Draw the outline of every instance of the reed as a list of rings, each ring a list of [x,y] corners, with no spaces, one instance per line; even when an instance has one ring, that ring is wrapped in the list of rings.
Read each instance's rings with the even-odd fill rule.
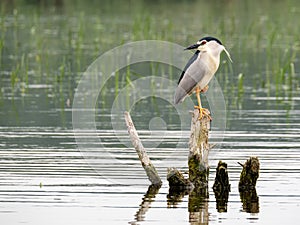
[[[67,96],[73,96],[76,85],[87,67],[96,57],[107,50],[120,44],[138,40],[159,40],[170,41],[183,45],[191,44],[204,35],[213,35],[219,37],[230,51],[234,61],[232,65],[222,56],[222,64],[217,74],[217,78],[228,101],[235,99],[236,104],[231,104],[230,108],[240,108],[242,100],[246,97],[246,87],[251,88],[255,94],[263,92],[267,97],[275,96],[280,100],[287,98],[292,99],[295,92],[299,87],[299,41],[298,37],[300,33],[298,21],[294,19],[297,12],[292,11],[289,5],[279,2],[274,3],[272,9],[268,8],[269,0],[258,6],[266,11],[258,11],[255,17],[249,15],[247,10],[239,3],[229,5],[215,6],[208,2],[192,2],[189,8],[189,13],[182,13],[182,9],[186,7],[186,3],[180,2],[167,7],[166,3],[160,2],[161,6],[154,6],[146,2],[130,7],[122,6],[113,9],[109,2],[103,3],[103,9],[109,10],[101,13],[89,4],[69,1],[65,1],[66,10],[58,11],[48,11],[34,5],[28,6],[25,1],[17,1],[13,9],[1,2],[0,19],[0,71],[9,71],[10,77],[8,82],[2,81],[2,86],[8,85],[14,90],[19,87],[18,83],[23,82],[27,88],[32,83],[46,83],[56,88],[46,90],[59,99],[64,95],[55,95],[57,90],[59,93],[68,92]],[[113,79],[103,91],[101,97],[104,102],[106,97],[110,94],[109,90],[113,90],[117,96],[120,89],[129,84],[135,79],[144,75],[148,70],[152,75],[163,76],[171,80],[177,80],[181,73],[172,67],[159,66],[157,62],[145,65],[144,70],[137,73],[130,66],[121,72],[117,71]],[[199,6],[207,8],[202,14],[196,13]],[[79,4],[81,8],[85,6],[88,11],[76,9],[73,5]],[[251,9],[257,9],[257,4],[248,2]],[[150,86],[150,90],[155,91],[156,86]],[[294,8],[300,5],[296,0]],[[162,4],[166,9],[161,12]],[[282,105],[284,101],[277,101]]]

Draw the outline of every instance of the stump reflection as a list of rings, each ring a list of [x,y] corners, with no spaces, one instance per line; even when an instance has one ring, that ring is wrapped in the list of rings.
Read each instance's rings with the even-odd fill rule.
[[[240,191],[240,198],[242,203],[243,211],[250,213],[259,213],[259,198],[257,194],[256,190],[255,188],[250,190],[244,191]]]
[[[190,192],[189,197],[188,203],[189,217],[189,221],[191,225],[205,225],[209,224],[209,215],[208,208],[209,194],[207,186],[206,188],[198,189],[194,189],[194,190]]]
[[[224,189],[220,190],[214,190],[215,197],[216,201],[216,208],[219,213],[226,212],[227,212],[227,207],[229,195],[229,190],[227,189]]]
[[[167,196],[167,207],[170,208],[176,208],[178,204],[182,202],[182,198],[189,193],[189,190],[181,188],[177,188],[171,187],[169,188],[169,192]]]
[[[142,199],[139,209],[136,213],[134,217],[134,221],[129,222],[129,224],[133,225],[137,224],[137,222],[145,220],[144,219],[144,217],[146,213],[151,207],[151,203],[153,202],[156,195],[158,193],[161,186],[162,185],[150,185],[147,191]]]

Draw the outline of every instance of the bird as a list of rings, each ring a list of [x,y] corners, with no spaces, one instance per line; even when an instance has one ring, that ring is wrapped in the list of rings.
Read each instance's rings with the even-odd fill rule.
[[[200,96],[200,92],[206,92],[208,89],[208,85],[210,81],[218,69],[220,62],[220,56],[223,51],[226,53],[230,61],[233,62],[229,53],[218,38],[208,36],[201,39],[194,44],[184,49],[185,50],[191,50],[196,49],[196,51],[190,59],[184,68],[179,79],[177,87],[175,91],[174,100],[175,105],[176,105],[184,101],[185,98],[190,95],[195,91],[198,103],[198,106],[194,107],[199,110],[199,120],[206,114],[211,120],[207,109],[202,108]]]

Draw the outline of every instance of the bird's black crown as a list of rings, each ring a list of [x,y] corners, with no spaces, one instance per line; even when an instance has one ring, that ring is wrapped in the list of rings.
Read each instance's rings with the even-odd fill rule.
[[[205,40],[208,42],[211,41],[215,41],[221,45],[222,45],[221,41],[216,38],[208,36],[209,37],[205,37],[199,40],[200,43],[202,41]]]

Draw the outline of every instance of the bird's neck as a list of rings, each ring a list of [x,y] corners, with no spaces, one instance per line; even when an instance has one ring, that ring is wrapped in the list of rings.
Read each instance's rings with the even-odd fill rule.
[[[207,52],[209,56],[211,59],[210,61],[215,65],[213,65],[214,67],[214,72],[218,69],[220,61],[220,51],[218,49],[214,49],[212,50],[208,50]]]

